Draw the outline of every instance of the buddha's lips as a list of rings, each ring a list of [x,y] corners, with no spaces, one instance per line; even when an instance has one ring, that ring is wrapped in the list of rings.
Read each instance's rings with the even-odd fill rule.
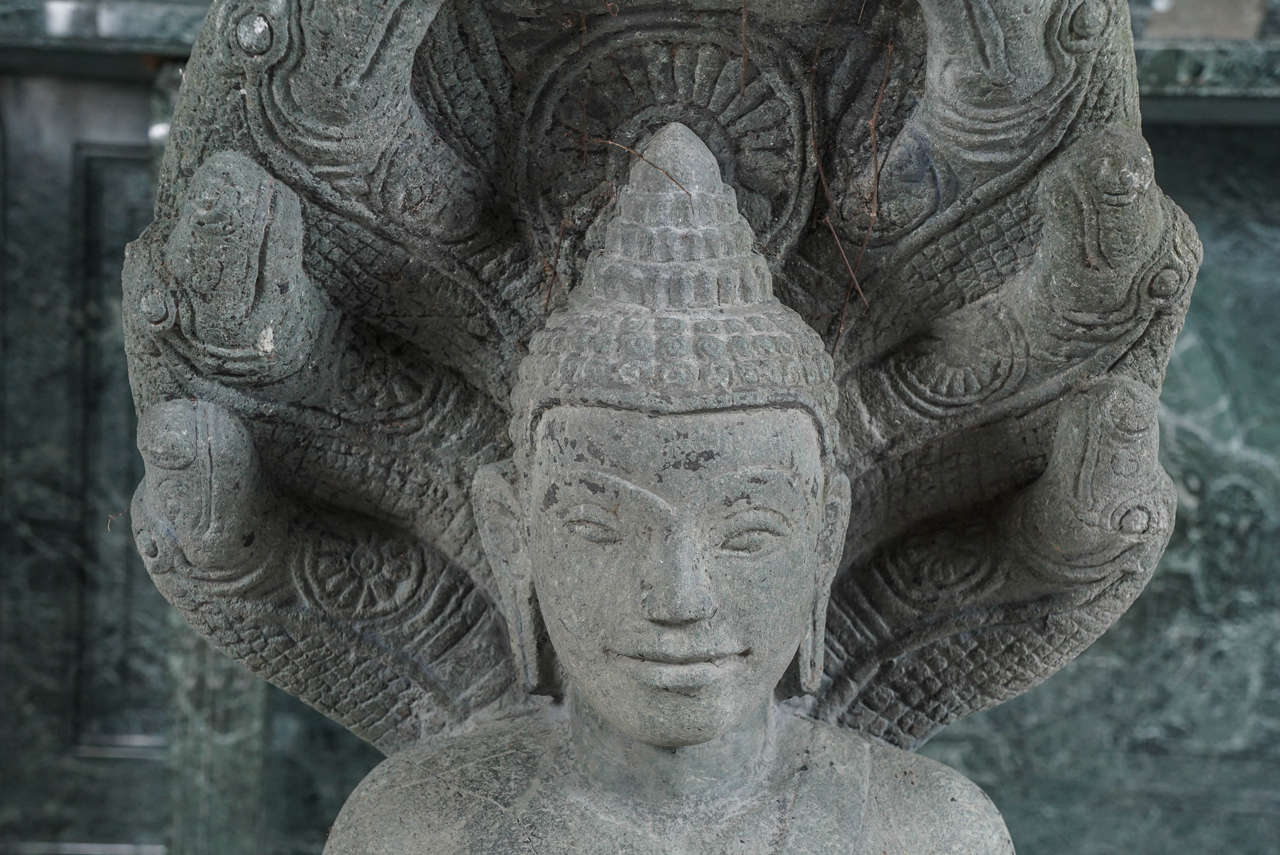
[[[751,648],[729,653],[705,652],[681,653],[667,651],[646,650],[634,653],[622,653],[605,647],[604,652],[609,655],[641,662],[663,665],[689,665],[708,664],[719,665],[728,660],[747,658],[751,653]]]
[[[1109,190],[1102,190],[1102,197],[1105,204],[1114,207],[1126,207],[1133,204],[1137,199],[1139,194],[1138,190],[1129,189],[1123,190]]]

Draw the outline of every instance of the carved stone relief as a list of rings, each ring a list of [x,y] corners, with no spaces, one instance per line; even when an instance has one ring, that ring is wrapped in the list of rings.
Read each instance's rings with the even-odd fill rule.
[[[526,706],[509,643],[514,615],[478,537],[469,488],[478,469],[510,457],[511,388],[534,335],[611,250],[609,224],[627,216],[622,189],[660,130],[681,122],[713,156],[775,293],[824,339],[839,400],[840,470],[852,486],[852,513],[825,623],[825,671],[808,685],[807,715],[910,749],[962,715],[997,704],[1039,683],[1089,645],[1131,604],[1153,571],[1173,522],[1169,487],[1156,462],[1155,401],[1201,253],[1188,219],[1160,193],[1139,127],[1128,8],[1115,0],[874,1],[822,10],[788,4],[315,2],[216,2],[193,54],[165,160],[155,222],[131,248],[125,270],[125,324],[146,476],[133,504],[134,536],[160,591],[223,650],[391,754]],[[716,339],[753,355],[765,384],[788,363],[768,330],[725,330]],[[681,185],[653,215],[678,232],[696,194]],[[677,259],[659,240],[631,252],[648,258],[650,288]],[[591,335],[558,352],[592,367]]]

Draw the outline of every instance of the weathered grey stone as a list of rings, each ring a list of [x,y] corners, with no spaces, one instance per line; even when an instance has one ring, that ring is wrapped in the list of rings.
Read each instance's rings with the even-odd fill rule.
[[[1190,223],[1154,186],[1150,155],[1139,135],[1128,15],[1111,0],[881,4],[823,14],[789,5],[594,7],[567,12],[493,4],[216,4],[194,54],[165,162],[156,222],[132,248],[126,265],[125,322],[146,476],[134,502],[134,535],[159,589],[221,648],[394,756],[347,805],[331,851],[559,851],[597,846],[606,820],[610,851],[863,851],[1005,851],[1008,837],[984,797],[954,776],[867,737],[910,748],[961,715],[999,703],[1040,682],[1093,642],[1142,591],[1172,529],[1173,491],[1157,462],[1156,396],[1200,256]],[[773,491],[755,527],[734,533],[710,513]],[[723,488],[743,468],[788,473],[775,482]],[[567,475],[586,464],[630,481],[625,489]],[[488,798],[479,815],[451,804],[455,790]],[[784,800],[775,822],[749,807]],[[570,698],[567,705],[533,703],[530,692]],[[753,585],[724,580],[736,560]],[[917,840],[883,838],[908,826]]]
[[[592,256],[567,308],[554,314],[531,343],[512,394],[514,465],[491,464],[478,471],[472,501],[519,672],[529,692],[569,698],[566,721],[538,709],[449,744],[401,752],[373,773],[343,809],[325,851],[338,855],[377,852],[879,852],[892,845],[909,851],[1012,852],[1006,830],[987,798],[946,768],[781,708],[775,694],[790,668],[794,690],[822,689],[828,599],[848,526],[850,485],[840,466],[833,364],[818,334],[772,295],[770,273],[709,149],[685,125],[671,124],[654,136],[621,192],[601,250]]]

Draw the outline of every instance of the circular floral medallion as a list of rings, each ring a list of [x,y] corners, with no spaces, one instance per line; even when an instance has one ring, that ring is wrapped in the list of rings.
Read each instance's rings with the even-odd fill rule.
[[[401,540],[368,540],[352,543],[337,539],[323,539],[306,550],[298,568],[300,587],[309,601],[325,610],[328,614],[345,619],[374,619],[399,612],[419,593],[427,576],[427,567],[422,550],[414,544]]]
[[[954,332],[942,337],[922,336],[891,357],[888,363],[888,374],[901,399],[918,412],[933,417],[945,416],[959,409],[986,403],[1017,388],[1026,369],[1029,356],[1026,336],[1018,323],[1003,310],[993,309],[991,313],[978,317],[973,325],[961,334]]]
[[[880,571],[886,584],[901,601],[921,610],[930,610],[945,606],[958,606],[974,601],[979,593],[998,581],[998,564],[993,558],[994,551],[979,523],[941,529],[937,531],[903,540],[887,551]]]

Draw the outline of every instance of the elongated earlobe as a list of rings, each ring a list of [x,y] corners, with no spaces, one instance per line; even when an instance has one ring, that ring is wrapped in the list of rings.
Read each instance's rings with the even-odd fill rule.
[[[798,675],[801,688],[805,693],[815,693],[821,688],[825,661],[826,615],[830,599],[830,591],[842,559],[850,514],[851,490],[847,476],[841,472],[833,472],[828,475],[823,522],[818,545],[819,572],[815,588],[815,596],[804,638],[801,642],[797,656]]]
[[[826,610],[829,597],[819,597],[812,610],[806,632],[797,653],[797,662],[800,687],[804,693],[813,694],[821,689],[825,659],[825,640]]]
[[[510,461],[480,467],[474,479],[472,490],[472,506],[484,550],[490,566],[494,588],[507,628],[515,666],[526,691],[539,694],[555,694],[554,664],[538,605],[530,567],[523,516],[514,483],[514,468]]]

